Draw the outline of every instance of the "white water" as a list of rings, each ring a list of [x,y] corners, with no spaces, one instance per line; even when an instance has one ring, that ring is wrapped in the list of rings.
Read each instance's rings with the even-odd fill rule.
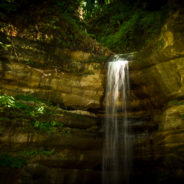
[[[128,61],[118,57],[120,56],[115,56],[112,61],[108,63],[107,81],[106,94],[106,111],[105,134],[105,138],[103,152],[103,184],[112,184],[129,183],[129,177],[131,158],[131,143],[128,130],[127,111],[127,105],[129,86],[129,74]]]

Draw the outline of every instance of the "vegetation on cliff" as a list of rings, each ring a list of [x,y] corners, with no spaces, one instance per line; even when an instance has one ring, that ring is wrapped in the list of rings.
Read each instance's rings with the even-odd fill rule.
[[[79,49],[90,52],[99,53],[100,48],[96,42],[89,37],[92,37],[104,46],[118,53],[129,52],[139,50],[150,44],[159,33],[160,30],[168,13],[168,0],[160,1],[140,0],[134,1],[130,0],[126,1],[114,0],[81,0],[73,1],[75,0],[65,1],[56,0],[36,1],[30,1],[23,0],[19,1],[15,0],[6,0],[0,4],[0,20],[1,32],[11,36],[16,36],[30,40],[43,42],[49,44],[56,44],[62,48],[68,48],[74,50]]]
[[[43,101],[31,95],[18,95],[15,97],[5,94],[1,94],[0,97],[0,136],[5,136],[10,130],[19,134],[20,132],[25,134],[36,135],[53,136],[51,135],[66,136],[70,136],[70,127],[64,127],[63,122],[54,120],[54,116],[58,113],[58,106],[52,106],[49,102]],[[48,157],[56,153],[54,148],[40,146],[36,146],[33,148],[29,146],[24,146],[24,148],[21,148],[12,153],[11,149],[7,148],[0,151],[0,167],[20,168],[24,166],[32,158],[39,156],[46,156]]]
[[[0,33],[6,36],[10,36],[10,41],[12,40],[11,38],[20,38],[30,42],[30,40],[33,44],[36,42],[43,43],[44,47],[47,44],[49,48],[56,47],[64,49],[76,50],[80,50],[91,53],[95,54],[99,54],[104,53],[104,49],[94,40],[89,37],[87,33],[83,28],[82,22],[80,20],[78,10],[80,6],[80,2],[71,0],[69,1],[52,0],[40,1],[32,1],[20,0],[22,1],[14,0],[7,0],[0,3]],[[0,40],[0,45],[2,45],[4,41]],[[14,46],[12,42],[10,45]]]
[[[57,112],[57,107],[52,106],[47,102],[42,101],[31,95],[17,95],[16,97],[10,96],[6,94],[2,94],[1,96],[0,94],[0,114],[5,116],[4,117],[6,118],[1,118],[0,121],[11,121],[11,119],[8,120],[6,117],[10,117],[14,118],[15,121],[19,121],[23,126],[23,129],[28,131],[40,133],[45,133],[50,134],[55,133],[60,133],[62,134],[67,132],[68,134],[71,130],[63,128],[63,124],[64,123],[53,120],[53,114]]]
[[[167,16],[168,6],[167,1],[150,1],[146,0],[136,1],[121,1],[115,0],[117,1],[107,1],[109,2],[102,5],[98,3],[100,5],[94,5],[91,11],[85,17],[86,26],[88,31],[91,36],[99,41],[103,45],[107,47],[117,53],[129,52],[136,51],[142,49],[151,43],[159,33],[164,22]]]

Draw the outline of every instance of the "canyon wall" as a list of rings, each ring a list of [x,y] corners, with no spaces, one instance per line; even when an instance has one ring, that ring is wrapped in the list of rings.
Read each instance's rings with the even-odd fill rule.
[[[48,174],[56,183],[62,181],[65,183],[77,182],[84,183],[89,182],[93,183],[97,181],[100,183],[102,137],[101,132],[104,115],[104,100],[106,76],[106,63],[109,56],[113,54],[106,49],[101,47],[97,44],[94,49],[103,51],[100,53],[94,53],[80,49],[63,49],[56,45],[41,42],[37,40],[29,40],[20,35],[18,36],[13,32],[3,32],[1,35],[0,49],[1,54],[0,61],[0,85],[1,93],[5,93],[9,95],[15,96],[19,94],[30,94],[58,105],[64,109],[69,111],[65,112],[61,111],[57,111],[57,121],[64,121],[66,125],[71,128],[73,133],[71,137],[67,137],[67,135],[32,135],[30,140],[30,132],[21,131],[15,128],[18,122],[25,122],[14,116],[15,121],[8,126],[6,125],[1,134],[2,149],[12,150],[21,149],[23,144],[29,147],[43,146],[54,147],[60,153],[47,159],[42,158],[32,161],[30,165],[23,171],[22,175],[28,178],[27,173],[31,173],[33,177],[36,172],[49,173],[48,167],[52,168],[51,174]],[[153,45],[136,54],[134,58],[130,63],[130,100],[128,112],[129,118],[141,119],[141,132],[145,135],[135,141],[135,149],[141,152],[136,159],[146,162],[154,161],[156,166],[157,162],[161,160],[161,170],[167,169],[170,163],[176,171],[174,174],[181,178],[183,174],[182,164],[177,163],[184,160],[180,155],[184,153],[183,147],[184,143],[183,139],[184,133],[184,43],[184,38],[183,34],[184,28],[183,11],[177,11],[172,13],[162,29],[160,34]],[[43,166],[38,169],[34,164],[38,162]],[[144,151],[140,151],[139,148],[144,145]],[[74,112],[75,116],[71,115],[72,110],[78,110]],[[1,120],[2,128],[5,121]],[[71,180],[68,178],[72,172]],[[170,169],[167,174],[169,175],[171,171]],[[7,113],[2,113],[2,118],[3,116]],[[61,170],[63,174],[60,175]]]

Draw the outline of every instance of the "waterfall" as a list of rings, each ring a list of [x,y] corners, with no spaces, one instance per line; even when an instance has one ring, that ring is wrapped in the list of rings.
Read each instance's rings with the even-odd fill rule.
[[[131,142],[128,129],[127,110],[127,105],[129,86],[129,73],[128,60],[123,59],[119,56],[115,56],[108,64],[107,78],[106,95],[106,113],[105,130],[105,134],[103,152],[103,184],[116,184],[129,183],[130,168],[131,162]]]

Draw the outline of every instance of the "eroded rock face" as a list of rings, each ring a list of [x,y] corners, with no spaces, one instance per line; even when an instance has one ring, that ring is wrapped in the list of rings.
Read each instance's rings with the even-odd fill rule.
[[[8,61],[2,58],[0,67],[1,73],[0,77],[2,90],[7,93],[14,95],[20,93],[31,93],[35,94],[39,97],[61,104],[65,107],[76,109],[104,109],[105,73],[106,75],[104,59],[100,59],[100,56],[96,57],[90,53],[79,50],[72,51],[67,49],[55,48],[48,45],[47,49],[36,43],[30,43],[29,41],[26,45],[22,39],[14,38],[13,39],[15,53],[10,49],[4,54]],[[169,100],[182,97],[184,92],[184,87],[183,83],[184,79],[183,51],[182,46],[184,39],[182,33],[182,12],[178,11],[171,16],[163,28],[160,36],[155,46],[137,54],[135,61],[130,62],[130,75],[131,89],[130,98],[131,100],[129,105],[130,111],[136,112],[138,114],[152,114],[155,109],[162,109]],[[110,55],[111,53],[107,51],[103,53],[106,56]],[[53,52],[49,53],[48,47]]]
[[[29,101],[28,103],[24,101],[25,105],[36,106],[40,103],[46,106],[47,110],[42,120],[41,119],[41,115],[39,121],[45,124],[50,121],[49,117],[60,126],[54,127],[48,127],[43,130],[36,129],[34,126],[35,119],[28,115],[25,110],[17,111],[12,108],[6,108],[0,107],[0,154],[1,165],[0,166],[0,183],[23,183],[27,182],[32,183],[38,182],[39,183],[45,182],[49,184],[52,183],[92,183],[100,183],[100,172],[102,140],[97,134],[101,121],[95,114],[84,111],[69,111],[63,110],[57,107],[47,106],[42,102]],[[15,159],[19,157],[24,161],[22,167],[19,161]],[[6,166],[6,168],[3,167],[3,162]],[[50,114],[46,117],[45,117],[47,113]],[[10,175],[7,177],[7,172]]]
[[[14,169],[9,168],[4,171],[0,169],[0,183],[23,183],[28,181],[30,183],[89,183],[101,183],[101,156],[102,140],[100,131],[101,121],[95,114],[83,110],[97,111],[103,108],[102,104],[104,93],[104,80],[105,76],[104,63],[111,52],[101,46],[89,37],[89,46],[94,51],[89,51],[89,49],[79,46],[79,50],[60,47],[59,42],[54,42],[55,36],[52,41],[35,38],[29,27],[28,30],[20,31],[16,34],[12,31],[5,31],[0,34],[0,89],[2,94],[6,93],[13,96],[31,94],[37,97],[51,102],[56,105],[57,104],[65,109],[64,111],[58,111],[56,115],[52,113],[47,115],[54,121],[63,126],[63,131],[59,133],[54,132],[50,133],[38,133],[30,128],[26,129],[26,123],[34,124],[36,119],[27,120],[21,115],[16,116],[16,112],[9,113],[9,109],[2,112],[0,107],[0,134],[1,150],[10,155],[14,152],[13,156],[27,150],[38,150],[42,148],[45,150],[55,150],[54,154],[50,156],[43,155],[31,158],[26,166],[13,174]],[[7,179],[6,174],[9,172],[13,179]],[[46,123],[50,121],[48,117],[41,123]],[[68,41],[59,39],[66,43]],[[71,110],[66,112],[66,109]]]
[[[86,35],[81,33],[79,29],[72,27],[73,25],[70,21],[66,21],[65,16],[60,14],[56,17],[50,14],[48,16],[40,16],[43,12],[37,11],[37,7],[34,11],[41,14],[35,16],[39,16],[37,20],[28,26],[22,25],[21,16],[16,14],[17,18],[15,22],[11,22],[3,23],[0,32],[0,80],[1,84],[0,87],[3,93],[4,92],[12,95],[29,93],[37,95],[39,97],[59,104],[66,108],[75,109],[100,109],[104,91],[104,63],[112,53],[107,49],[103,47],[94,40]],[[49,21],[54,20],[59,23],[56,30],[49,23]],[[72,35],[72,40],[67,37],[67,38],[61,34]],[[32,11],[27,13],[33,13]]]
[[[80,50],[75,50],[63,49],[49,45],[46,46],[42,43],[26,41],[26,40],[18,38],[10,38],[14,41],[8,42],[9,36],[2,35],[4,39],[2,51],[2,56],[0,59],[0,76],[1,86],[1,91],[12,95],[29,93],[34,94],[41,98],[52,101],[69,108],[78,109],[99,109],[101,106],[101,102],[104,92],[104,60],[110,53],[106,53],[102,60],[101,56]],[[10,46],[6,47],[9,43]]]
[[[163,114],[163,117],[162,122],[160,126],[160,129],[163,130],[172,130],[183,129],[184,127],[184,107],[183,103],[177,102],[176,100],[176,104],[171,106],[172,105],[168,105]]]
[[[149,48],[142,52],[138,53],[134,62],[130,63],[130,77],[132,93],[131,92],[132,100],[132,104],[136,104],[135,108],[143,107],[141,109],[146,109],[152,111],[155,109],[162,109],[168,101],[179,98],[182,98],[184,93],[184,82],[183,84],[184,76],[184,59],[183,55],[184,51],[184,39],[182,29],[183,31],[184,27],[182,23],[183,19],[183,11],[177,11],[170,17],[162,29],[161,34],[157,42],[154,46]]]
[[[0,64],[1,78],[1,88],[3,92],[8,93],[12,95],[23,93],[30,93],[35,94],[44,99],[50,100],[56,103],[73,108],[75,107],[77,109],[100,108],[100,101],[103,94],[103,76],[100,69],[101,68],[99,63],[85,64],[80,63],[85,67],[83,74],[73,73],[59,72],[55,70],[48,70],[40,69],[24,65],[16,62],[12,62],[6,63],[2,60]]]
[[[105,62],[108,59],[100,59],[102,55],[107,56],[112,53],[106,51],[100,56],[96,56],[92,53],[79,50],[75,50],[63,49],[49,45],[45,46],[36,42],[32,42],[28,41],[25,43],[23,38],[11,37],[11,47],[4,45],[5,49],[0,60],[0,78],[2,91],[11,95],[31,93],[59,104],[61,104],[65,107],[73,109],[103,110],[105,105],[104,99],[105,87]],[[162,114],[163,109],[170,100],[183,98],[184,90],[184,44],[183,31],[184,27],[182,23],[183,19],[183,11],[174,12],[163,27],[160,35],[155,45],[137,54],[134,61],[130,62],[130,84],[131,88],[130,95],[129,116],[143,116],[152,115],[156,113]],[[164,118],[160,117],[159,121]]]
[[[140,165],[138,165],[138,170],[142,170],[141,165],[145,163],[144,168],[156,168],[160,171],[156,178],[158,178],[152,183],[181,183],[184,181],[183,174],[183,158],[184,149],[183,151],[184,123],[184,107],[183,103],[184,93],[184,81],[183,83],[184,75],[184,40],[183,33],[184,27],[183,11],[178,11],[173,13],[164,26],[158,39],[155,45],[138,54],[135,60],[130,65],[130,74],[132,103],[130,102],[135,110],[141,109],[151,115],[151,121],[158,125],[158,128],[136,140],[135,147],[135,158]]]

